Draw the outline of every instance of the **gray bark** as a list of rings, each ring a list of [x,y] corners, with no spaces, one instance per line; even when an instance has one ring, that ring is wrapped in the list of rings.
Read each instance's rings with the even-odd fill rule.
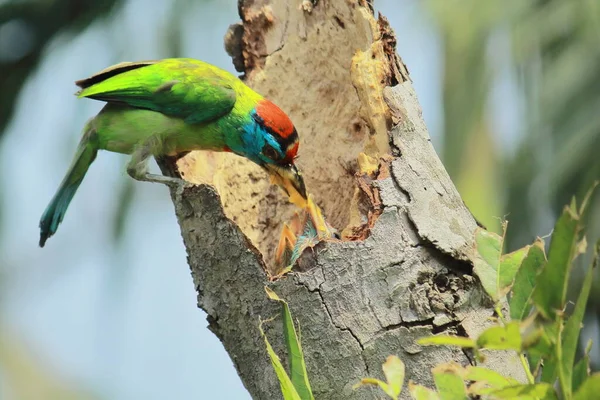
[[[416,96],[410,82],[400,80],[383,92],[390,119],[388,133],[392,159],[389,176],[372,182],[380,196],[382,211],[364,241],[321,243],[302,257],[303,272],[293,272],[277,282],[269,282],[266,276],[267,267],[261,254],[233,221],[226,216],[218,193],[209,185],[187,185],[171,192],[198,297],[198,304],[208,315],[209,328],[222,342],[250,394],[257,399],[281,399],[281,393],[258,329],[259,317],[268,318],[280,315],[280,305],[266,298],[264,287],[269,286],[288,302],[301,330],[302,343],[315,399],[382,399],[382,394],[372,389],[351,389],[363,377],[372,376],[382,378],[381,365],[389,354],[396,354],[405,362],[407,379],[432,387],[431,367],[451,360],[464,365],[474,362],[470,354],[452,347],[421,347],[414,342],[418,338],[441,332],[474,337],[489,325],[493,310],[472,270],[475,221],[463,202],[431,145]],[[514,356],[507,354],[490,354],[485,362],[492,368],[521,380],[524,376]],[[276,320],[266,325],[268,336],[277,351],[284,356],[281,324]],[[237,65],[243,63],[243,55],[238,54]],[[358,95],[364,107],[369,100]],[[294,75],[276,78],[294,80]],[[313,57],[328,57],[317,53]]]

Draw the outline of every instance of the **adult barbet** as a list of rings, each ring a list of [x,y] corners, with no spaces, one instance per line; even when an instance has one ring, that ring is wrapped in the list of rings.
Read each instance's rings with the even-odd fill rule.
[[[59,188],[41,217],[39,246],[43,247],[47,239],[56,232],[76,191],[100,149],[131,155],[127,168],[128,175],[138,180],[172,184],[180,183],[179,179],[149,173],[147,163],[151,156],[173,156],[196,150],[228,151],[247,158],[264,168],[282,187],[296,190],[303,198],[307,197],[303,179],[294,162],[298,149],[298,134],[292,122],[280,108],[251,89],[230,73],[202,61],[191,59],[166,59],[158,61],[126,62],[110,67],[88,78],[75,82],[81,89],[76,95],[107,102],[104,108],[86,124],[73,161]]]

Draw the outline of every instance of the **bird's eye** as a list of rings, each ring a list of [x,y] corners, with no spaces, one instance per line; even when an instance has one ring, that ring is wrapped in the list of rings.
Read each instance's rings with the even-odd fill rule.
[[[269,159],[275,161],[276,161],[280,158],[279,154],[273,147],[266,143],[262,150],[263,155]]]

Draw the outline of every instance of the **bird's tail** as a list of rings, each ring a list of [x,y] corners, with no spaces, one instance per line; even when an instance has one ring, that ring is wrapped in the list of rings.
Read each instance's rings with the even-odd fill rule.
[[[60,186],[51,201],[46,208],[40,220],[40,239],[39,243],[40,247],[44,247],[46,240],[56,232],[74,195],[82,181],[89,167],[96,157],[98,149],[93,137],[94,133],[91,127],[91,123],[88,123],[83,136],[78,146],[76,154],[69,169]]]

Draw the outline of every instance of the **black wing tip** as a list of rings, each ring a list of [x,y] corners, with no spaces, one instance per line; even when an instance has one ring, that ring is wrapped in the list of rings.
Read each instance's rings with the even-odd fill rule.
[[[39,247],[42,248],[44,247],[47,240],[51,235],[47,232],[42,231],[40,232]]]
[[[152,60],[154,61],[128,62],[124,62],[114,65],[103,70],[91,76],[91,77],[75,81],[75,84],[82,89],[86,89],[87,88],[119,74],[150,65],[157,63],[158,61]]]
[[[75,85],[81,88],[81,89],[85,89],[87,87],[85,82],[92,78],[85,78],[87,79],[83,79],[75,81]],[[81,90],[80,90],[75,93],[77,94],[81,92]]]
[[[44,247],[47,240],[51,237],[52,237],[55,232],[51,228],[49,221],[45,220],[42,216],[42,219],[39,224],[40,232],[39,247],[42,248]]]

